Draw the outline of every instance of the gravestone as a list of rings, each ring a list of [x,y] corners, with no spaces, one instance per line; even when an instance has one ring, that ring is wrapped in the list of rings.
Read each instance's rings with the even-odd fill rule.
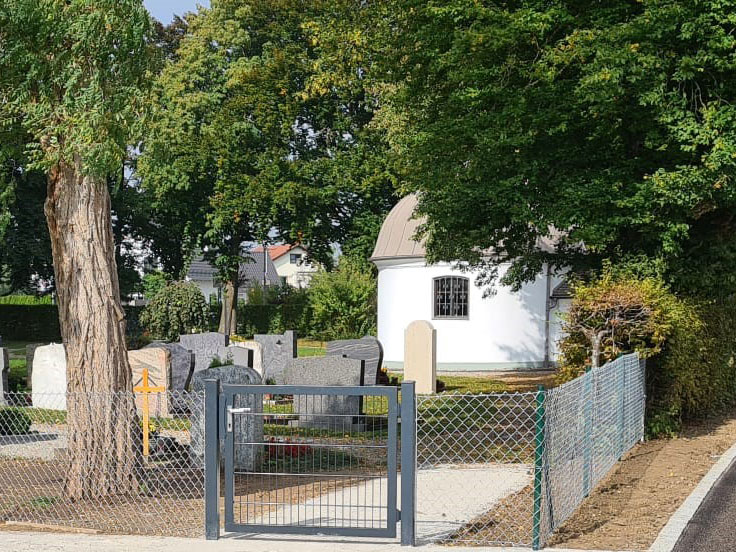
[[[193,352],[188,350],[178,343],[152,343],[143,348],[145,349],[154,348],[163,348],[169,351],[171,371],[170,372],[170,389],[177,392],[188,390],[195,367],[195,357]]]
[[[166,390],[161,393],[148,393],[149,411],[150,416],[167,417],[173,413],[174,407],[170,404],[171,378],[170,352],[164,348],[144,348],[144,349],[129,351],[128,358],[132,374],[132,383],[133,387],[142,385],[143,373],[144,369],[148,369],[148,385],[152,387],[162,387]],[[135,392],[135,402],[138,412],[142,412],[145,394]]]
[[[208,379],[218,379],[220,384],[259,385],[263,382],[259,373],[247,366],[229,365],[210,368],[195,373],[192,382],[193,391],[191,421],[191,455],[192,463],[199,467],[204,467],[205,440],[204,381]],[[263,446],[263,415],[251,415],[246,413],[233,415],[234,443],[245,443],[234,446],[234,467],[238,470],[255,471],[260,468]],[[260,414],[263,410],[262,395],[258,394],[236,395],[233,408],[250,408],[252,412]],[[220,441],[221,455],[224,459],[224,439]]]
[[[10,398],[8,395],[9,389],[8,379],[9,367],[9,358],[8,349],[0,347],[0,405],[7,405]]]
[[[32,382],[32,401],[33,407],[57,410],[66,410],[66,401],[67,379],[65,350],[62,344],[51,344],[37,347],[33,359]]]
[[[34,355],[37,348],[43,345],[43,343],[32,343],[26,345],[26,349],[25,353],[26,359],[26,369],[27,373],[26,378],[26,385],[29,390],[33,389],[32,388],[32,376]]]
[[[436,331],[429,321],[419,320],[410,323],[405,332],[404,377],[405,381],[414,381],[416,393],[421,394],[431,394],[436,392]]]
[[[228,336],[215,332],[207,332],[209,333],[189,334],[180,335],[179,342],[182,347],[193,352],[195,356],[195,373],[208,368],[214,358],[219,356],[221,348],[227,347],[228,343]]]
[[[252,351],[246,348],[238,347],[232,345],[219,348],[217,356],[222,362],[235,365],[253,367],[253,355]]]
[[[263,356],[263,374],[264,382],[274,381],[277,384],[284,384],[284,371],[289,362],[297,357],[297,336],[295,331],[286,331],[283,335],[271,334],[256,334],[253,339],[262,346]]]
[[[263,348],[261,344],[253,340],[249,340],[245,341],[232,341],[230,347],[236,347],[251,350],[252,352],[252,362],[247,365],[250,366],[260,374],[263,375]]]
[[[319,395],[316,389],[314,395],[294,395],[294,414],[300,417],[291,424],[301,427],[311,427],[349,431],[355,428],[356,419],[361,413],[362,396],[330,395]],[[364,372],[364,361],[337,356],[299,358],[291,360],[284,372],[285,385],[353,386],[360,386]]]
[[[326,355],[331,356],[343,356],[347,358],[356,359],[365,361],[363,385],[377,385],[383,358],[383,349],[381,343],[374,337],[368,336],[359,339],[331,341],[327,343]]]

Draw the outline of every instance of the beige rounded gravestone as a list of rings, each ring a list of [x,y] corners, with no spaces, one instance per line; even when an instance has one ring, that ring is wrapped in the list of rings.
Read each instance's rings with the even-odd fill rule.
[[[415,382],[415,391],[419,394],[431,394],[436,392],[436,331],[430,322],[424,320],[410,322],[405,331],[404,376],[404,380],[411,380]]]

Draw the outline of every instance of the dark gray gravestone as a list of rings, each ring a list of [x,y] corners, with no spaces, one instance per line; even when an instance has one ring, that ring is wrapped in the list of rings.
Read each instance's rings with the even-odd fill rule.
[[[215,332],[191,334],[180,335],[179,342],[181,346],[188,350],[193,352],[195,356],[195,373],[208,368],[214,359],[219,356],[220,350],[228,345],[228,336]]]
[[[264,382],[271,380],[277,384],[284,384],[284,371],[289,362],[297,357],[297,336],[295,331],[286,331],[283,335],[265,334],[256,334],[253,339],[262,345],[263,351],[263,366]]]
[[[0,405],[7,405],[10,398],[8,395],[9,389],[8,385],[9,361],[8,349],[0,347]]]
[[[366,336],[360,339],[344,340],[331,341],[327,343],[326,355],[331,356],[343,356],[347,358],[361,360],[365,361],[364,379],[361,385],[377,385],[379,374],[382,365],[383,355],[383,351],[381,343],[374,337],[370,336]]]
[[[193,352],[176,343],[152,343],[143,348],[163,348],[168,350],[170,354],[170,369],[169,390],[175,392],[183,391],[187,389],[191,381],[195,366],[195,357]]]
[[[35,352],[37,348],[44,345],[43,343],[33,343],[26,345],[26,369],[27,373],[26,380],[26,386],[30,391],[32,388],[32,379],[33,363]]]
[[[204,379],[220,379],[220,384],[257,385],[263,383],[260,374],[250,367],[234,365],[219,366],[195,372],[192,381],[192,392],[193,390],[191,421],[191,457],[194,464],[199,467],[204,467],[205,428],[204,411]],[[245,413],[233,415],[234,447],[234,465],[237,470],[254,471],[260,468],[263,446],[263,415],[263,407],[262,394],[244,394],[235,396],[233,408],[251,408],[250,412],[255,414]],[[220,441],[221,455],[224,455],[224,440]]]
[[[349,431],[353,429],[361,410],[361,397],[356,395],[351,396],[341,395],[320,395],[316,388],[313,395],[294,394],[294,414],[300,417],[292,424],[302,427],[315,427],[341,431]],[[285,385],[332,386],[360,386],[364,370],[364,361],[335,356],[294,358],[284,370]]]

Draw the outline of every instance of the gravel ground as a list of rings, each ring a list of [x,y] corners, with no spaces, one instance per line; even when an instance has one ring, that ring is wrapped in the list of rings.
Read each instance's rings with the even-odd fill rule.
[[[23,458],[49,461],[55,458],[56,450],[67,448],[66,428],[57,426],[44,424],[33,424],[28,435],[16,435],[0,436],[0,456],[8,458]]]

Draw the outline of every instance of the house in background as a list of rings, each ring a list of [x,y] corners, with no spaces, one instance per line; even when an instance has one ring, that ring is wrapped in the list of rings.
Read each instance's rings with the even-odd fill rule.
[[[483,289],[475,285],[475,272],[456,269],[452,263],[427,264],[424,244],[413,239],[421,220],[412,217],[418,200],[415,195],[410,195],[403,198],[388,214],[381,228],[372,258],[378,269],[378,337],[384,348],[384,364],[391,370],[403,370],[404,350],[404,330],[414,320],[428,320],[435,327],[437,336],[437,370],[447,372],[474,372],[552,368],[558,354],[556,343],[561,335],[560,313],[569,309],[570,293],[562,275],[554,274],[544,268],[534,281],[527,283],[517,293],[499,285],[495,294],[489,297],[483,297]],[[537,244],[540,248],[551,251],[555,243],[547,241]],[[507,264],[500,267],[500,277],[509,268]]]
[[[267,246],[267,253],[274,265],[280,279],[282,283],[298,288],[303,288],[308,286],[313,276],[319,269],[319,264],[307,260],[308,252],[304,247],[298,244],[293,245],[287,244],[279,245]],[[250,251],[254,256],[262,256],[263,252],[263,247],[257,247]]]
[[[266,256],[264,266],[264,256],[251,252],[245,254],[240,266],[240,285],[238,293],[239,299],[247,299],[248,289],[256,285],[263,286],[265,281],[266,286],[278,286],[282,282],[270,257]],[[192,262],[186,277],[187,281],[195,282],[209,302],[214,295],[221,302],[222,296],[222,286],[218,279],[215,267],[201,257]]]

